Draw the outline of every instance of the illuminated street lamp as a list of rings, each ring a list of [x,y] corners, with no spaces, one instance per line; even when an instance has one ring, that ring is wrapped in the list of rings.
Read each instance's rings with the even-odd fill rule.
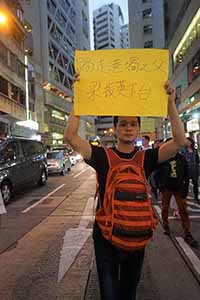
[[[8,19],[5,13],[1,12],[0,13],[0,25],[4,25],[7,24]]]

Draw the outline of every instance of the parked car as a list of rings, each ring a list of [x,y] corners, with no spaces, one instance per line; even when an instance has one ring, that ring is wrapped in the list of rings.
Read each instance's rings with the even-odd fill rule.
[[[48,173],[60,173],[61,175],[65,175],[66,173],[66,171],[70,171],[71,169],[71,162],[68,153],[65,153],[64,150],[59,150],[61,151],[55,150],[57,151],[51,151],[47,152],[47,161]]]
[[[36,182],[40,185],[45,185],[47,180],[48,174],[46,156],[46,149],[42,143],[34,140],[23,139],[17,138],[9,138],[0,141],[0,187],[3,199],[6,205],[11,201],[14,190],[19,190],[22,186],[27,184],[31,182]]]

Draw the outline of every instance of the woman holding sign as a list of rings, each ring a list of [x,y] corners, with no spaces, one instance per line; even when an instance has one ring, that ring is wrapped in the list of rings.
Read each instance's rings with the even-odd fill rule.
[[[132,300],[136,299],[136,290],[140,277],[143,264],[145,247],[147,243],[151,238],[157,221],[152,211],[149,197],[148,184],[147,180],[151,173],[156,170],[158,164],[164,162],[172,157],[184,146],[186,141],[183,126],[176,109],[175,102],[176,95],[175,90],[171,83],[167,81],[163,88],[168,96],[168,113],[171,124],[173,135],[173,139],[167,143],[158,148],[138,151],[134,147],[134,142],[138,136],[140,131],[140,117],[136,116],[125,116],[121,116],[119,110],[119,116],[114,116],[114,129],[117,139],[117,146],[111,149],[93,145],[79,136],[78,132],[80,116],[76,115],[72,110],[65,133],[65,138],[75,151],[81,154],[87,163],[94,168],[97,173],[98,187],[97,193],[98,197],[98,202],[94,226],[93,235],[96,261],[100,287],[101,299],[106,300]],[[76,76],[75,81],[79,81],[79,77]],[[80,83],[76,83],[76,90]]]

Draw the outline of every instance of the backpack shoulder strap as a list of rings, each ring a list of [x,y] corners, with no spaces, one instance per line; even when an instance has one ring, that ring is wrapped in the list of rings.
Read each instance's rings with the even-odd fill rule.
[[[135,163],[141,166],[142,167],[144,166],[145,152],[145,150],[140,150],[138,151],[137,151],[133,157],[133,159],[134,163]]]
[[[108,161],[109,165],[110,168],[117,165],[120,161],[121,163],[121,160],[119,156],[115,153],[113,149],[109,148],[104,148]]]
[[[109,167],[111,167],[115,166],[121,162],[124,162],[135,163],[143,167],[144,163],[145,154],[145,150],[141,150],[137,151],[131,159],[125,159],[121,158],[117,155],[113,149],[109,148],[104,148],[108,161],[109,165]]]

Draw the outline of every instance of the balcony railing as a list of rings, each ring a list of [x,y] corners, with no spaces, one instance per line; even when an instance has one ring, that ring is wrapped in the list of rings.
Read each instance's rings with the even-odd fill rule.
[[[0,94],[0,111],[1,111],[7,114],[16,119],[21,120],[25,120],[26,118],[26,109],[22,104],[18,103],[5,95],[1,93]]]

